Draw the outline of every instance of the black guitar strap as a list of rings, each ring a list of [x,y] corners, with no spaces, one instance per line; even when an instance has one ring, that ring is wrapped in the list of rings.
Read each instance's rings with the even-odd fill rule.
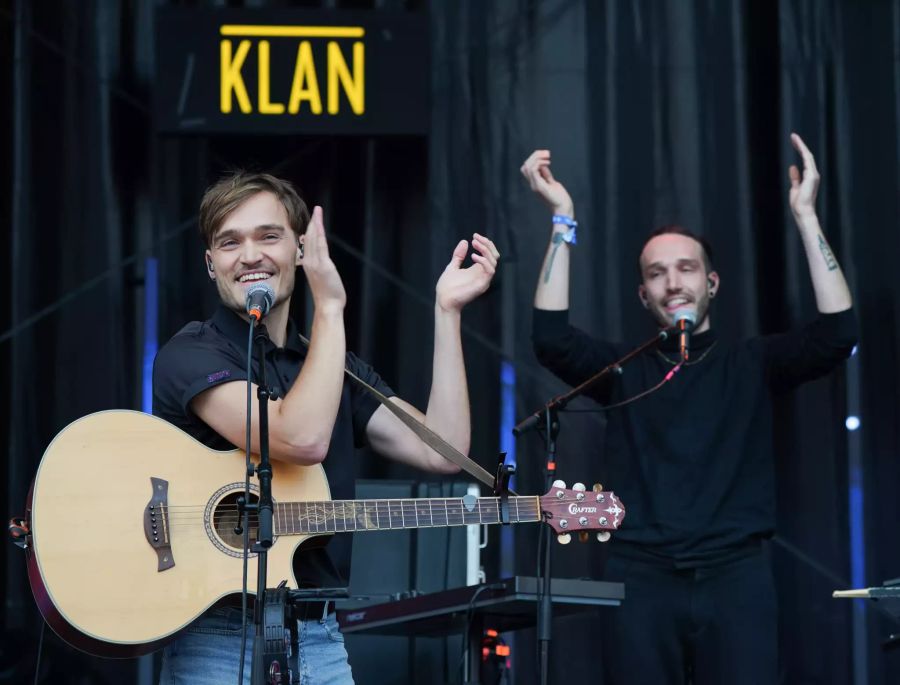
[[[359,386],[366,390],[408,427],[426,444],[436,452],[489,487],[494,489],[495,481],[494,477],[478,464],[455,448],[435,432],[393,402],[389,398],[367,383],[345,367],[345,374]],[[303,335],[299,335],[300,339],[308,348],[310,343]]]

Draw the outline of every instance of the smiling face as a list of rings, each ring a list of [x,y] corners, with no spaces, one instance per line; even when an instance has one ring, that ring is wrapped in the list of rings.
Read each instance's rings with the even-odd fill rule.
[[[273,193],[264,191],[252,195],[226,216],[211,238],[210,246],[206,253],[209,276],[214,278],[219,295],[225,305],[247,318],[245,313],[246,291],[253,283],[264,282],[271,286],[276,295],[272,313],[282,307],[286,310],[295,284],[296,268],[300,262],[297,237],[291,229],[285,207]]]
[[[646,243],[640,257],[642,283],[639,287],[639,296],[646,307],[660,325],[665,327],[673,325],[675,312],[686,309],[694,312],[697,323],[694,330],[701,333],[709,328],[709,303],[719,284],[719,278],[715,271],[708,272],[704,258],[703,248],[699,242],[687,236],[673,233],[664,233],[653,238]]]

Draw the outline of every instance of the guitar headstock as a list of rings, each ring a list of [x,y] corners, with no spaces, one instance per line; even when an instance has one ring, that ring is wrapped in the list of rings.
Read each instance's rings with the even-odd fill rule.
[[[597,538],[603,543],[611,537],[609,531],[618,529],[624,518],[625,510],[620,501],[613,492],[603,491],[599,484],[595,485],[591,491],[587,491],[583,484],[577,482],[571,489],[567,489],[565,483],[558,480],[540,500],[544,521],[551,526],[559,536],[559,541],[564,544],[569,543],[571,533],[583,533],[582,542],[589,531],[598,531]]]

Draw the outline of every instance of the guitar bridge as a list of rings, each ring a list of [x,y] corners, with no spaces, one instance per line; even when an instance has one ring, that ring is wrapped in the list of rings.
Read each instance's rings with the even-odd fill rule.
[[[157,552],[158,560],[158,572],[173,568],[175,564],[171,549],[168,513],[168,481],[159,478],[151,477],[152,495],[144,511],[144,532],[150,546]]]

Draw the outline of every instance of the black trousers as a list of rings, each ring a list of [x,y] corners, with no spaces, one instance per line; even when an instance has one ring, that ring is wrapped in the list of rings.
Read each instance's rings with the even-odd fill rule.
[[[777,606],[773,579],[769,559],[760,550],[749,556],[719,565],[687,569],[680,569],[611,555],[603,579],[625,583],[625,599],[620,607],[604,613],[602,652],[605,685],[773,685],[777,682]]]

